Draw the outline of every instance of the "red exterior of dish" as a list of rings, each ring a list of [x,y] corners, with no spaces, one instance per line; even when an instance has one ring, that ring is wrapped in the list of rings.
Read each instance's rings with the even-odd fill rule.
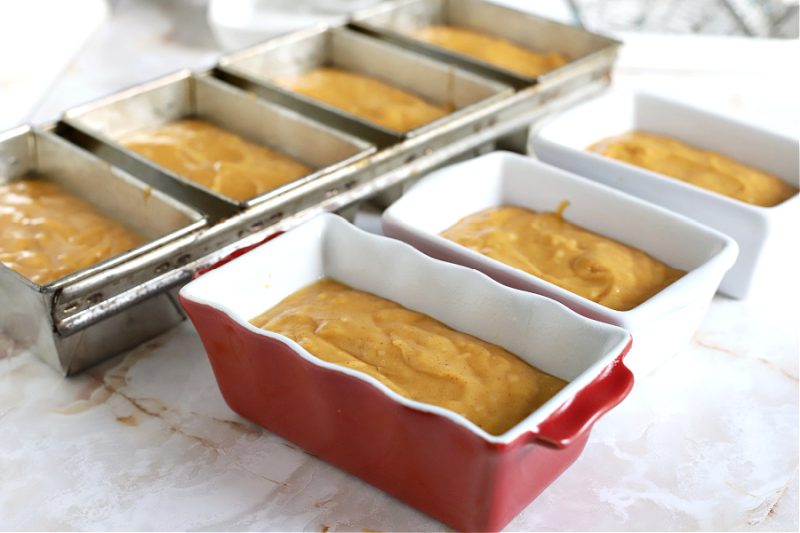
[[[631,343],[606,370],[594,381],[542,423],[535,435],[527,432],[509,444],[492,444],[463,426],[441,416],[412,409],[398,403],[372,385],[349,375],[310,363],[283,342],[246,329],[222,311],[181,297],[181,301],[202,339],[223,396],[233,410],[321,458],[361,478],[456,529],[464,531],[495,531],[501,529],[576,460],[586,444],[591,426],[597,418],[623,400],[633,386],[633,376],[621,362]]]

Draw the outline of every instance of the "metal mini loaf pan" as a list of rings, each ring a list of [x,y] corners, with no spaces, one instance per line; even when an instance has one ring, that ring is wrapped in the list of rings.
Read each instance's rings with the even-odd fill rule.
[[[334,129],[296,112],[265,101],[203,73],[182,71],[129,89],[95,102],[68,111],[63,115],[60,134],[85,147],[100,157],[128,171],[159,189],[199,208],[214,218],[224,217],[274,198],[289,190],[346,166],[374,152],[375,148],[370,143]],[[310,174],[245,201],[238,201],[222,195],[162,167],[122,145],[120,139],[131,133],[185,118],[203,119],[258,144],[274,149],[314,169]]]
[[[141,302],[96,327],[66,334],[59,330],[58,320],[76,310],[62,305],[61,296],[72,287],[82,285],[89,300],[96,304],[102,301],[108,289],[113,293],[133,284],[133,280],[145,257],[158,256],[164,246],[182,240],[190,240],[208,223],[202,214],[143,183],[121,170],[113,167],[46,130],[25,126],[0,134],[0,182],[6,183],[32,174],[55,183],[146,238],[146,243],[131,250],[43,285],[35,283],[0,263],[0,330],[14,341],[16,349],[29,349],[59,371],[72,373],[97,360],[100,354],[110,354],[124,350],[160,333],[182,319],[182,314],[167,293]]]
[[[263,87],[265,93],[296,101],[324,112],[329,121],[348,131],[384,140],[384,144],[418,136],[432,131],[469,113],[478,107],[502,100],[512,94],[512,89],[507,85],[487,79],[342,27],[317,26],[273,39],[262,44],[221,58],[217,68],[224,77],[237,84],[247,83]],[[453,111],[444,117],[408,131],[401,132],[386,128],[335,107],[284,88],[270,81],[277,76],[295,74],[318,67],[335,67],[372,77],[419,96],[435,105],[452,106]]]
[[[351,26],[449,63],[521,88],[558,75],[573,64],[584,61],[593,56],[615,54],[621,43],[613,39],[578,28],[484,0],[393,0],[355,13],[351,18]],[[509,40],[534,51],[562,53],[568,60],[567,64],[535,77],[529,77],[464,54],[436,45],[427,43],[414,37],[411,32],[432,25],[445,25],[471,29]]]
[[[338,211],[413,181],[432,168],[527,126],[536,119],[592,95],[607,85],[616,50],[561,67],[560,74],[518,91],[412,53],[352,31],[341,30],[361,42],[382,44],[372,61],[382,62],[383,52],[402,55],[427,68],[412,70],[414,83],[422,84],[434,72],[438,79],[478,80],[501,90],[496,95],[466,107],[407,136],[378,129],[261,82],[257,78],[245,79],[223,68],[195,74],[182,72],[156,80],[68,112],[55,132],[117,166],[124,165],[133,174],[165,193],[189,201],[209,214],[214,225],[176,239],[163,246],[65,286],[47,303],[53,314],[48,322],[62,346],[62,355],[50,358],[65,373],[73,373],[124,349],[176,324],[182,315],[171,299],[175,289],[201,270],[237,250],[249,247],[320,212]],[[345,132],[343,140],[365,139],[380,149],[367,148],[364,158],[358,155],[249,201],[250,205],[237,205],[171,175],[140,157],[127,154],[114,136],[84,128],[80,121],[84,114],[97,120],[97,125],[122,132],[200,113],[215,93],[226,95],[208,107],[216,113],[227,114],[227,102],[233,102],[235,110],[270,107],[315,124],[327,124],[320,130]],[[274,39],[241,54],[281,48],[280,54],[291,57],[295,40],[334,31],[330,28],[317,28]],[[304,150],[310,145],[299,129],[290,130],[288,142],[301,143]],[[132,320],[151,319],[151,327],[128,327]],[[297,48],[301,56],[308,54],[305,45]],[[358,150],[364,144],[349,143]],[[75,349],[81,342],[88,349]]]

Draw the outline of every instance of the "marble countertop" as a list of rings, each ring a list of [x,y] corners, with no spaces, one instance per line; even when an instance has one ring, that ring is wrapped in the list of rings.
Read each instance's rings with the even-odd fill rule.
[[[92,529],[358,531],[436,531],[445,526],[237,416],[223,402],[199,339],[188,322],[160,337],[72,379],[64,379],[28,353],[12,354],[7,340],[0,339],[0,529]],[[717,296],[691,344],[649,376],[640,379],[626,401],[597,424],[585,452],[570,469],[508,525],[508,530],[679,530],[796,531],[798,527],[798,306],[800,282],[796,272],[800,260],[796,246],[769,265],[774,274],[745,302]],[[797,43],[643,36],[629,36],[615,75],[615,85],[661,91],[797,136],[800,132],[797,73],[778,68],[776,57],[797,57]],[[67,107],[179,68],[209,66],[219,52],[211,39],[185,30],[192,17],[175,13],[177,3],[118,3],[107,21],[29,116],[32,121],[50,120]],[[702,63],[703,52],[712,60],[720,49],[741,59],[716,69]],[[698,53],[679,57],[664,51],[671,44]],[[356,220],[369,228],[375,220],[367,211]]]

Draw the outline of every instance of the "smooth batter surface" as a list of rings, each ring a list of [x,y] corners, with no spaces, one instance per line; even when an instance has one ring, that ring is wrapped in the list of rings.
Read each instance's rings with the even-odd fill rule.
[[[325,278],[294,293],[274,307],[250,321],[253,325],[291,338],[320,359],[373,376],[397,393],[411,399],[449,409],[464,416],[491,434],[501,434],[523,419],[565,386],[566,382],[536,369],[502,348],[454,330],[423,314],[409,310],[393,302]]]
[[[80,199],[67,193],[56,184],[42,179],[20,179],[0,186],[0,262],[38,284],[45,284],[128,250],[142,243],[143,239],[120,224],[98,212],[94,207]]]
[[[628,310],[640,304],[680,277],[685,273],[672,268],[640,251],[567,222],[559,212],[538,213],[519,207],[503,206],[478,212],[464,218],[442,233],[443,237],[615,310]]]
[[[422,126],[449,113],[450,109],[433,105],[413,94],[373,78],[336,68],[316,68],[298,75],[279,77],[272,82],[294,91],[319,100],[387,128],[403,132]]]
[[[488,63],[525,76],[534,77],[563,65],[567,62],[564,56],[556,52],[544,53],[538,53],[504,39],[481,32],[459,27],[435,25],[423,28],[414,32],[413,37],[481,60]]]
[[[591,146],[589,150],[632,164],[753,205],[768,207],[778,205],[799,191],[779,178],[738,162],[721,154],[696,148],[669,137],[638,131],[634,131],[603,140]]]
[[[176,121],[154,129],[135,133],[122,140],[125,146],[177,174],[235,200],[246,200],[294,180],[311,172],[310,168],[286,156],[259,145],[250,142],[237,135],[205,121],[192,119]]]

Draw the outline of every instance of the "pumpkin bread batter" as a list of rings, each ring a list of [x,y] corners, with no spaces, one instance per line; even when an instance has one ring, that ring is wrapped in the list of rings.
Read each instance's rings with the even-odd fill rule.
[[[66,192],[55,183],[33,177],[0,184],[0,262],[38,284],[45,284],[124,252],[143,243],[143,239],[117,222],[103,215],[88,203]]]
[[[325,361],[368,374],[399,394],[410,399],[446,408],[462,415],[491,434],[502,434],[526,417],[565,386],[566,382],[534,368],[504,349],[452,329],[425,315],[405,308],[394,302],[349,287],[329,279],[324,279],[298,291],[250,322],[255,326],[283,335],[297,342],[313,355]]]
[[[640,304],[682,276],[683,272],[670,267],[640,251],[567,222],[560,213],[567,206],[566,201],[558,212],[537,213],[521,207],[505,206],[484,210],[467,216],[440,234],[444,237],[515,268],[522,270],[574,293],[616,310],[629,310]]]
[[[777,205],[797,194],[798,190],[777,177],[743,164],[733,159],[717,153],[696,148],[669,137],[638,131],[628,133],[603,140],[589,147],[589,149],[602,155],[626,162],[756,206],[769,207]]]
[[[287,156],[246,140],[235,134],[202,120],[188,119],[173,122],[157,128],[132,134],[121,141],[130,149],[179,175],[232,199],[241,201],[249,199],[285,184],[310,173],[311,169]]]
[[[413,37],[475,58],[485,62],[528,77],[535,77],[563,65],[567,62],[564,56],[556,52],[544,53],[538,53],[504,39],[481,32],[465,28],[450,26],[435,25],[422,28],[414,32]]]
[[[433,105],[413,94],[373,78],[336,68],[325,68],[313,69],[297,75],[278,77],[272,81],[283,87],[321,101],[389,129],[401,132],[406,132],[435,120],[449,113],[450,109]]]

